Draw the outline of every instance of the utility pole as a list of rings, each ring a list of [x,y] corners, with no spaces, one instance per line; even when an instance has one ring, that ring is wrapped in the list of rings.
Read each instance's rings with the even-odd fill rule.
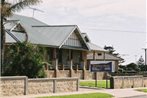
[[[145,51],[145,65],[147,65],[147,54],[146,51],[147,53],[147,48],[143,48]]]
[[[137,65],[137,55],[133,55],[135,56],[135,62]]]

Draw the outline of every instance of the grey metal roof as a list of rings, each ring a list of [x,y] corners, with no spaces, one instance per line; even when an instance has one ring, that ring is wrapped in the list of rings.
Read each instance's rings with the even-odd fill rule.
[[[88,37],[87,33],[82,33],[82,35],[85,41],[87,42],[91,42],[90,38]]]
[[[9,21],[5,21],[4,24],[6,35],[6,43],[16,43],[18,41],[22,42],[25,41],[26,37],[27,36],[23,33],[25,32],[18,32],[12,31],[19,23],[21,21],[15,20],[7,20]]]
[[[105,53],[105,59],[110,60],[108,59],[113,60],[122,60],[122,58],[114,56],[113,54]]]
[[[69,35],[70,33],[74,31],[76,27],[74,26],[33,26],[31,31],[31,35],[29,32],[28,36],[29,34],[29,38],[28,38],[31,43],[38,44],[46,45],[55,46],[59,47],[63,42]]]
[[[18,24],[20,22],[17,20],[12,20],[4,22],[4,27],[8,30],[10,30]]]
[[[87,43],[90,48],[90,50],[97,51],[99,51],[108,52],[108,51],[99,46],[89,42],[87,42]]]
[[[48,25],[32,17],[23,16],[14,14],[14,15],[7,19],[12,20],[19,20],[22,26],[25,27],[30,27],[34,25]]]
[[[6,34],[6,43],[16,43],[18,41],[22,42],[26,40],[26,36],[25,33],[18,32],[20,33],[12,31],[7,31]]]
[[[11,20],[15,21],[19,21],[20,25],[24,28],[27,33],[29,37],[29,38],[34,35],[31,34],[32,30],[32,26],[35,25],[46,25],[46,24],[31,17],[28,17],[14,14],[14,15],[8,18],[7,20],[13,21]],[[22,38],[17,38],[20,39]],[[17,37],[19,37],[18,35]],[[9,40],[8,38],[7,40]]]
[[[11,36],[7,33],[6,34],[6,43],[16,43],[16,40]]]
[[[82,35],[84,39],[88,45],[90,49],[90,50],[95,51],[101,51],[106,52],[108,51],[99,46],[95,44],[91,43],[90,39],[86,33],[82,33]]]
[[[14,15],[8,19],[13,20],[19,20],[21,25],[25,30],[27,33],[28,37],[28,41],[34,44],[46,45],[47,46],[62,47],[60,46],[64,44],[63,43],[67,40],[71,33],[75,31],[76,30],[78,30],[79,34],[80,34],[81,38],[87,47],[88,49],[88,46],[86,42],[84,40],[81,34],[79,33],[81,33],[76,25],[53,25],[55,26],[48,25],[35,19],[31,17],[22,16],[18,15]]]

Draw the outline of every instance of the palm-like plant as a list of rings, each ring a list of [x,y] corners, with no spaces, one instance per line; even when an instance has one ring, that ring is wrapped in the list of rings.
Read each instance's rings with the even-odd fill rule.
[[[3,65],[4,52],[5,40],[5,32],[3,22],[6,17],[11,17],[9,16],[13,15],[13,13],[20,11],[26,7],[32,5],[34,5],[40,2],[41,0],[2,0],[1,1],[0,9],[1,13],[1,60]],[[14,1],[16,2],[14,4]],[[12,2],[12,1],[13,1],[13,4]]]

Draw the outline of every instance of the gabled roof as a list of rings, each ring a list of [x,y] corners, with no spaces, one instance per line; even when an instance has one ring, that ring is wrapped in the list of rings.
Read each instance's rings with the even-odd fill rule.
[[[76,26],[74,25],[65,25],[67,26],[63,25],[59,25],[53,26],[45,25],[47,26],[43,25],[45,26],[32,26],[31,34],[27,34],[29,35],[29,40],[31,43],[38,44],[47,45],[52,46],[61,47],[61,45],[63,42],[70,34],[71,33],[76,29]]]
[[[22,42],[26,40],[26,35],[24,33],[12,32],[14,31],[11,32],[7,30],[6,33],[6,43],[11,43]]]
[[[108,52],[108,51],[97,45],[93,43],[91,43],[91,41],[87,34],[86,33],[82,33],[82,35],[84,39],[88,45],[90,49],[90,50],[95,51],[97,51]]]
[[[74,31],[78,31],[78,32],[81,37],[80,37],[84,43],[87,48],[88,51],[89,49],[89,48],[87,44],[83,38],[80,31],[79,30],[77,25],[48,25],[35,19],[31,17],[22,16],[18,15],[14,15],[10,18],[8,19],[13,20],[19,20],[20,22],[20,23],[26,31],[28,36],[28,40],[30,43],[42,45],[53,47],[56,47],[61,48],[64,43],[68,38]]]
[[[123,59],[112,54],[106,53],[105,54],[105,59],[110,60],[121,60]]]
[[[88,46],[89,46],[90,50],[95,51],[97,51],[108,52],[108,51],[99,46],[94,44],[90,42],[87,42]]]
[[[46,25],[46,24],[32,17],[23,16],[14,14],[14,15],[7,19],[10,20],[16,20],[20,21],[21,25],[25,28],[30,27],[34,25]]]
[[[20,32],[19,30],[19,34],[17,31],[13,31],[15,27],[16,27],[21,24],[19,22],[21,21],[15,20],[8,20],[4,22],[4,24],[6,35],[6,43],[11,43],[22,42],[26,40],[26,36],[25,32]]]
[[[12,29],[18,24],[19,24],[20,21],[16,20],[7,20],[9,21],[5,21],[4,24],[4,25],[7,30],[11,30]]]
[[[51,46],[55,46],[59,48],[61,48],[64,43],[65,43],[68,38],[74,31],[78,31],[78,32],[81,37],[80,37],[86,46],[88,50],[89,49],[87,44],[84,40],[82,36],[80,35],[80,31],[79,31],[77,26],[75,25],[45,25],[43,26],[32,26],[32,29],[31,34],[28,34],[29,38],[29,40],[31,43],[38,44],[46,45]]]
[[[82,35],[85,41],[87,42],[91,42],[90,38],[88,37],[87,33],[82,33]]]

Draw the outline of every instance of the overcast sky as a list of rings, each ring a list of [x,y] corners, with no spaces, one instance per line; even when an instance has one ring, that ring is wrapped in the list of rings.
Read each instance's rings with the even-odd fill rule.
[[[38,9],[44,11],[43,13],[39,11],[35,11],[34,18],[35,18],[44,22],[50,25],[66,25],[78,25],[80,29],[81,32],[84,32],[88,34],[92,42],[102,47],[106,45],[110,45],[114,47],[117,53],[118,51],[126,61],[126,63],[135,62],[141,55],[144,56],[144,52],[142,48],[146,47],[145,46],[147,34],[146,36],[146,0],[43,0],[43,2],[38,5],[33,7]],[[27,8],[25,10],[18,13],[17,14],[25,15],[27,16],[31,16],[31,18],[33,14],[31,9]],[[127,55],[122,55],[125,54]]]

